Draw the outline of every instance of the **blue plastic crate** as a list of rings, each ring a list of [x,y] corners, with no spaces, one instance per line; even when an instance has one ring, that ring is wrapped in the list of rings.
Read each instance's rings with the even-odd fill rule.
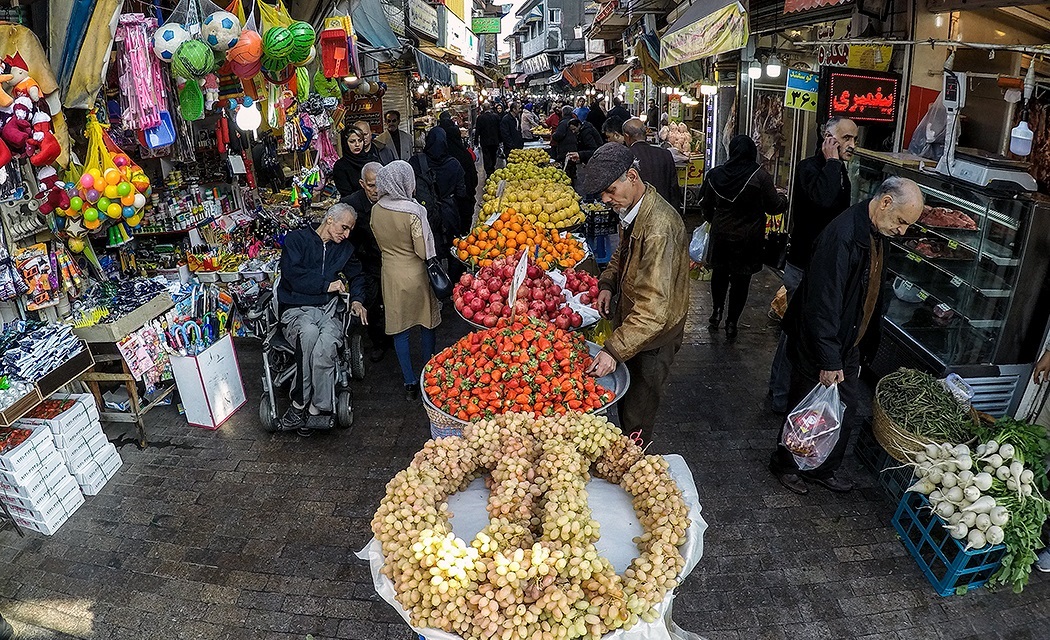
[[[914,492],[904,494],[892,519],[892,523],[903,543],[939,595],[944,596],[964,593],[968,590],[982,586],[999,569],[1006,547],[1002,544],[987,546],[979,550],[965,550],[965,542],[953,539],[944,527],[944,520],[933,514],[927,496]]]
[[[863,466],[876,475],[878,483],[883,489],[893,504],[899,503],[905,491],[914,481],[914,474],[911,466],[903,466],[886,452],[876,440],[870,428],[870,424],[866,424],[859,432],[854,445],[854,453]]]

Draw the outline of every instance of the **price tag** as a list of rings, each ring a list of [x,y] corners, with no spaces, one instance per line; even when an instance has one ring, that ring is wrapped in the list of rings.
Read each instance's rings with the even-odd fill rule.
[[[922,257],[917,254],[909,252],[906,256],[911,260],[915,262],[920,263],[922,262]]]
[[[527,274],[528,260],[528,252],[523,252],[521,257],[516,267],[511,283],[508,299],[508,303],[511,308],[511,314],[513,315],[513,310],[516,300],[518,290],[522,285]]]
[[[953,250],[958,248],[959,246],[958,242],[954,240],[948,240],[948,247]]]
[[[485,220],[484,225],[491,227],[494,222],[498,220],[502,214],[502,210],[497,210]]]
[[[957,288],[963,284],[963,280],[960,278],[956,276],[951,279],[951,284],[955,287]]]
[[[929,296],[929,294],[923,290],[920,289],[917,293],[917,296],[920,300],[925,301]]]

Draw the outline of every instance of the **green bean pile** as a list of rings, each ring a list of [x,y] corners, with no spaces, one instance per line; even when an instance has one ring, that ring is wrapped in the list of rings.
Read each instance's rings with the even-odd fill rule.
[[[973,424],[968,408],[960,404],[938,379],[926,373],[911,369],[902,368],[884,377],[879,384],[876,399],[889,418],[902,429],[939,442],[960,443],[970,440]]]

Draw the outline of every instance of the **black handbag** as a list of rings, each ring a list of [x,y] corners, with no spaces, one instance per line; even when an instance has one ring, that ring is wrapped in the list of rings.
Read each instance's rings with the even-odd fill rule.
[[[774,231],[769,233],[765,238],[763,250],[763,263],[775,269],[782,270],[786,262],[786,256],[788,247],[789,233]]]
[[[449,277],[437,257],[433,257],[426,260],[426,267],[427,273],[431,287],[435,295],[439,299],[446,299],[452,296],[453,286]]]

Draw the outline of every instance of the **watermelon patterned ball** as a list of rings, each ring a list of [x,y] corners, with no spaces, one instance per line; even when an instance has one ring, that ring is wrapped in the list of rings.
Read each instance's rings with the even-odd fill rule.
[[[287,28],[280,26],[275,26],[267,30],[264,36],[263,44],[264,56],[274,59],[287,59],[294,46],[294,41],[291,33]]]
[[[289,28],[293,41],[293,50],[289,57],[294,64],[304,60],[308,57],[310,49],[314,44],[315,38],[315,32],[312,26],[308,23],[301,21],[295,21]]]
[[[262,69],[274,73],[282,71],[288,64],[287,58],[274,58],[268,55],[264,55],[261,60],[262,65]]]
[[[153,37],[153,49],[156,56],[161,60],[165,62],[172,62],[176,52],[181,44],[191,39],[191,35],[182,25],[175,23],[169,23],[158,28]]]
[[[214,63],[214,57],[210,48],[199,40],[188,40],[178,48],[172,62],[172,73],[178,77],[189,79],[197,79],[201,78],[212,70]]]
[[[237,17],[231,13],[224,11],[220,11],[208,15],[203,22],[202,33],[205,43],[215,51],[225,51],[236,44],[241,32],[241,25]]]

